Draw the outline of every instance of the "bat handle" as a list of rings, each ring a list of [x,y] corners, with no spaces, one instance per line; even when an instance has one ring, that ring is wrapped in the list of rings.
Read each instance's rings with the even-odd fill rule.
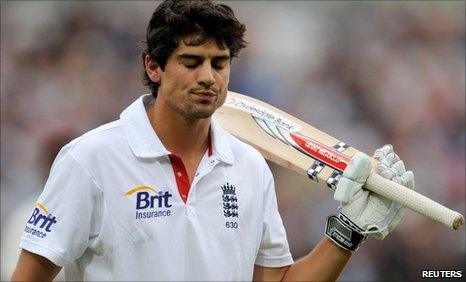
[[[376,173],[371,173],[366,182],[364,187],[369,190],[401,204],[418,213],[436,221],[442,223],[452,229],[457,230],[464,224],[464,219],[461,214],[446,207],[418,193],[399,184],[384,178]]]

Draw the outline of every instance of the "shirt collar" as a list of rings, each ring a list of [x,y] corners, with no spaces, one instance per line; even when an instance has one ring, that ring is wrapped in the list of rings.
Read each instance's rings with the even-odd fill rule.
[[[149,96],[152,94],[147,94],[141,96],[129,106],[121,113],[120,118],[124,131],[130,147],[136,157],[141,158],[155,158],[165,156],[171,154],[171,152],[167,150],[153,129],[151,125],[143,102],[144,98]],[[232,165],[234,160],[228,137],[228,133],[219,125],[217,121],[212,118],[211,121],[211,138],[213,153],[219,160],[228,164]]]
[[[140,97],[129,106],[121,113],[120,117],[128,143],[136,157],[143,158],[155,158],[171,154],[164,146],[159,138],[156,134],[151,125],[142,99],[152,94],[147,94]]]
[[[234,159],[230,144],[228,138],[228,134],[220,125],[214,118],[211,118],[211,139],[213,150],[214,155],[218,156],[219,160],[226,163],[231,165],[234,163]]]

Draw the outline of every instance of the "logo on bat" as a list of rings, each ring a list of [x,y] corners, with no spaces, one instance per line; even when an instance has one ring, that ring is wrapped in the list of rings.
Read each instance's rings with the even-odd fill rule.
[[[298,124],[287,118],[278,112],[271,110],[249,101],[233,97],[229,97],[225,103],[250,114],[253,119],[263,131],[272,137],[292,147],[303,154],[308,156],[315,160],[315,161],[309,169],[308,174],[309,178],[315,181],[319,181],[317,176],[327,165],[335,170],[330,177],[326,180],[328,186],[334,190],[342,173],[350,161],[351,158],[341,153],[349,147],[345,142],[340,142],[330,147],[311,138],[301,133],[302,127]]]
[[[286,118],[272,111],[257,104],[248,101],[237,99],[232,97],[228,97],[225,103],[233,106],[241,110],[248,112],[253,115],[253,116],[266,121],[274,124],[287,130],[291,132],[297,132],[301,130],[301,126]]]
[[[245,100],[229,97],[225,103],[249,113],[262,130],[271,136],[294,148],[302,153],[331,167],[340,171],[344,170],[351,159],[340,152],[349,147],[345,143],[340,142],[332,148],[329,147],[300,133],[302,127],[279,113],[256,104]]]

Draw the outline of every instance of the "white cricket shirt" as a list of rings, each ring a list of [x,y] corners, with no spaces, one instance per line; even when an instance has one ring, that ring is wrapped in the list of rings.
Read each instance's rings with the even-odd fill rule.
[[[287,266],[293,263],[281,218],[278,212],[272,175],[265,161],[258,151],[227,133],[213,119],[211,129],[212,154],[205,153],[184,202],[182,195],[183,170],[169,160],[175,156],[166,150],[150,125],[142,96],[121,113],[120,119],[93,130],[74,140],[62,148],[53,165],[44,190],[37,202],[26,225],[20,247],[47,258],[58,266],[65,266],[65,276],[67,280],[240,280],[252,280],[254,264],[271,267]]]

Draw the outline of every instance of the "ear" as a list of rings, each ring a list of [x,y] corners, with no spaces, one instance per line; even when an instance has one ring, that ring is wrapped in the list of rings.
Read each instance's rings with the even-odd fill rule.
[[[150,80],[156,83],[160,83],[161,77],[161,71],[162,71],[158,64],[153,61],[149,55],[146,55],[145,60],[145,70]]]

